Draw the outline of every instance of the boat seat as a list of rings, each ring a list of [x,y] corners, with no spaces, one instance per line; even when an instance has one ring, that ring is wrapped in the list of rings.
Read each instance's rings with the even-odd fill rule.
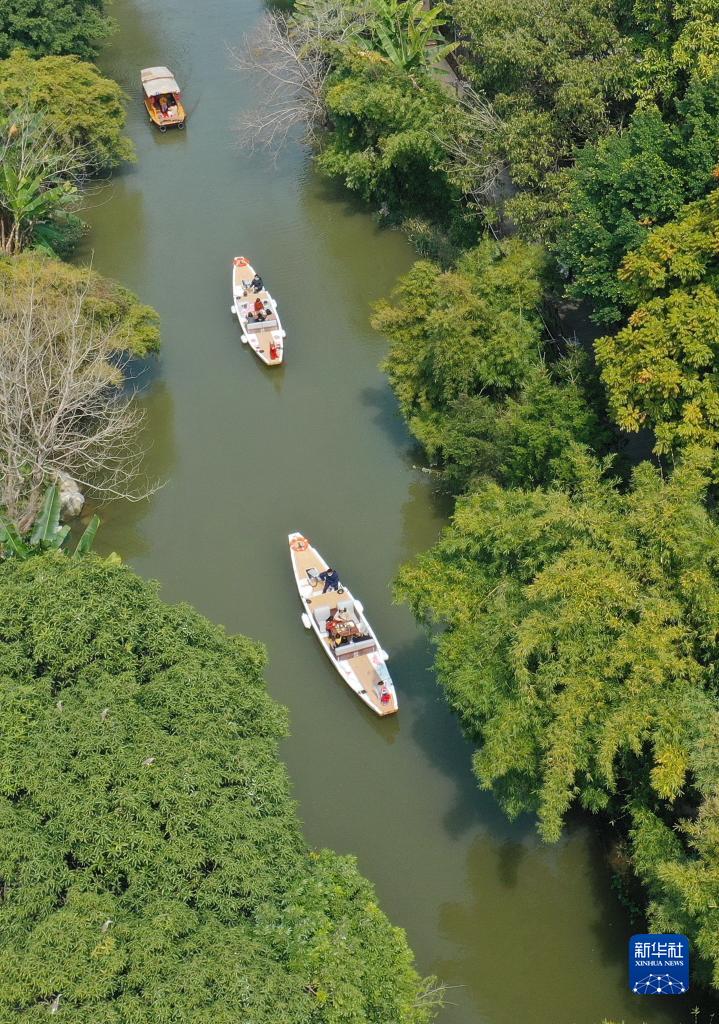
[[[322,606],[315,609],[314,612],[315,619],[319,627],[322,634],[326,636],[326,623],[331,610],[329,606]]]
[[[358,654],[368,653],[375,648],[375,641],[370,637],[364,640],[359,640],[349,644],[343,645],[335,649],[335,654],[338,660],[342,660],[345,658],[352,657]]]

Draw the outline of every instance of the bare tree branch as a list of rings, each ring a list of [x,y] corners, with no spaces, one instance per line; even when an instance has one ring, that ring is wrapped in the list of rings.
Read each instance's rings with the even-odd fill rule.
[[[291,133],[298,130],[301,140],[313,145],[326,121],[325,88],[332,66],[332,53],[335,48],[357,39],[368,21],[368,6],[362,3],[338,3],[334,0],[316,0],[299,6],[296,14],[269,12],[264,16],[256,33],[250,37],[245,37],[241,46],[232,52],[234,69],[251,73],[256,83],[261,100],[258,106],[245,112],[239,119],[238,129],[243,147],[264,149],[276,158]]]
[[[0,501],[9,515],[22,529],[30,523],[38,509],[44,487],[62,471],[74,478],[83,490],[97,497],[141,498],[156,488],[152,487],[132,492],[145,453],[136,442],[143,416],[127,383],[127,358],[119,352],[123,338],[119,324],[98,323],[87,307],[87,286],[69,294],[47,294],[33,277],[29,286],[13,290],[6,284],[0,286]]]
[[[460,130],[453,136],[442,135],[441,141],[453,164],[453,177],[468,198],[479,205],[495,199],[502,190],[507,170],[506,162],[501,155],[501,137],[505,130],[505,123],[488,101],[481,96],[465,83],[460,98],[463,115]]]

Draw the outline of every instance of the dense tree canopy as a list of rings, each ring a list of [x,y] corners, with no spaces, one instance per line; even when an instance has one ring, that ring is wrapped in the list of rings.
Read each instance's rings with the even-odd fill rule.
[[[588,456],[575,452],[574,481],[566,490],[506,490],[489,483],[459,502],[452,525],[436,546],[401,571],[396,589],[422,620],[438,625],[436,666],[441,683],[470,736],[479,743],[473,764],[482,787],[493,787],[510,814],[536,809],[543,837],[557,839],[565,814],[575,801],[594,811],[634,801],[635,814],[649,813],[670,829],[676,822],[678,796],[689,797],[688,808],[703,795],[709,800],[702,818],[671,838],[674,845],[663,851],[639,836],[637,871],[654,879],[656,921],[686,926],[707,959],[717,958],[715,893],[717,872],[715,798],[718,724],[717,683],[719,596],[719,527],[703,506],[708,482],[698,454],[666,481],[646,462],[636,469],[631,488],[623,494]],[[711,888],[700,890],[703,875]]]
[[[160,340],[158,315],[151,307],[140,302],[131,291],[89,269],[75,266],[35,253],[27,253],[13,259],[0,259],[0,293],[13,294],[15,301],[23,302],[23,295],[33,289],[42,296],[44,308],[49,309],[76,299],[78,295],[83,295],[82,311],[88,322],[109,333],[111,345],[108,355],[123,350],[134,356],[144,357],[159,350]]]
[[[719,446],[719,386],[715,369],[719,360],[719,255],[716,248],[719,231],[719,191],[714,191],[707,199],[686,207],[677,219],[650,232],[642,246],[627,256],[619,273],[627,296],[633,299],[636,306],[627,323],[616,335],[599,339],[595,348],[614,417],[623,429],[633,431],[646,424],[655,431],[658,452],[667,453],[679,446],[697,443]]]
[[[678,105],[678,122],[668,121],[654,105],[639,109],[624,132],[605,137],[595,146],[587,146],[578,153],[576,165],[569,174],[565,216],[556,246],[561,263],[571,275],[568,291],[573,298],[591,300],[593,320],[604,325],[618,322],[629,301],[617,272],[624,256],[640,244],[652,225],[667,223],[685,203],[704,196],[712,181],[712,171],[719,159],[719,77],[707,86],[695,81]]]
[[[102,76],[94,65],[71,56],[54,56],[33,60],[26,51],[17,50],[6,60],[0,61],[0,101],[6,111],[28,108],[43,115],[43,124],[50,128],[58,141],[71,148],[79,146],[86,166],[93,171],[105,171],[134,156],[131,141],[122,134],[125,124],[125,112],[122,92],[117,83]]]
[[[450,129],[448,119],[453,105],[441,86],[425,75],[421,79],[421,87],[400,68],[375,51],[350,49],[329,78],[325,99],[327,113],[333,131],[325,137],[316,162],[321,170],[342,180],[346,186],[367,200],[386,205],[386,212],[409,214],[434,206],[446,211],[455,197],[442,167],[443,154],[442,135]]]
[[[286,715],[265,693],[262,649],[243,637],[230,637],[188,607],[167,607],[149,585],[125,569],[91,558],[72,560],[58,553],[0,567],[0,675],[4,694],[0,710],[0,872],[3,882],[0,928],[4,958],[0,1016],[45,1021],[52,1006],[74,1022],[126,1024],[251,1020],[260,1024],[421,1024],[428,1019],[423,989],[402,933],[390,925],[351,858],[309,851],[302,840],[276,744],[286,729]]]
[[[5,57],[17,46],[25,48],[35,56],[54,54],[75,54],[85,59],[95,56],[99,42],[109,34],[110,23],[103,13],[104,0],[4,0],[0,6],[0,58]]]
[[[430,261],[419,261],[400,281],[389,301],[378,302],[373,319],[374,327],[390,338],[391,347],[384,365],[403,412],[410,422],[446,408],[460,397],[481,392],[500,393],[515,387],[538,357],[541,335],[540,308],[543,296],[543,252],[518,241],[498,242],[487,240],[461,256],[454,270],[445,271]]]

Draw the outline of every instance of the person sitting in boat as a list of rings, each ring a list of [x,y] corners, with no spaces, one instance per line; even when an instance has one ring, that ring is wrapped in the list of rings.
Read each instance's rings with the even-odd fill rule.
[[[256,272],[249,286],[256,294],[264,288],[262,279]]]
[[[323,594],[329,590],[338,591],[340,583],[339,576],[336,570],[332,567],[328,567],[328,569],[319,574],[319,579],[324,582]]]
[[[163,95],[159,100],[159,105],[160,111],[163,116],[167,116],[168,112],[168,104],[167,97]]]
[[[258,297],[254,302],[254,313],[256,314],[260,312],[264,312],[265,310],[264,304],[262,299]]]
[[[326,629],[331,642],[335,648],[343,644],[349,643],[359,632],[354,622],[347,612],[335,608],[331,610],[326,623]]]

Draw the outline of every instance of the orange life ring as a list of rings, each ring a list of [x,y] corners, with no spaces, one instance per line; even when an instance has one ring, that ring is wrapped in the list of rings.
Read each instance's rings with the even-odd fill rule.
[[[233,261],[234,265],[240,267],[244,267],[249,265],[249,261],[244,257],[236,257]]]
[[[307,550],[308,546],[308,542],[305,538],[299,537],[292,541],[291,546],[292,550],[299,552]]]

